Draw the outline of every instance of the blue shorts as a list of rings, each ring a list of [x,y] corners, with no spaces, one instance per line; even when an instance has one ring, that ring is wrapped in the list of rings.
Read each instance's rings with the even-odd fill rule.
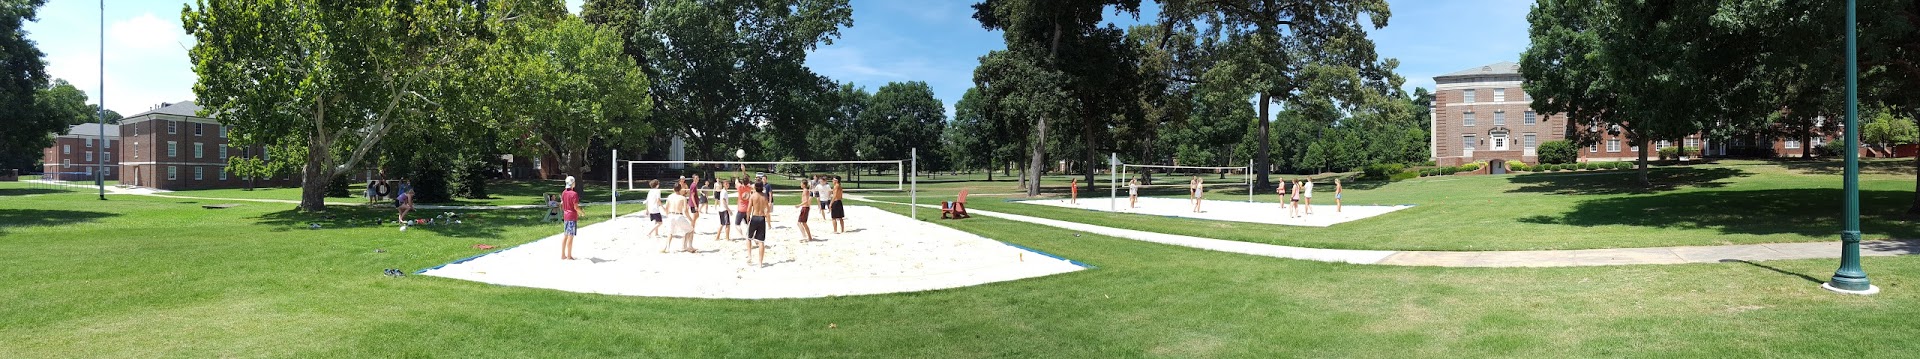
[[[563,221],[564,233],[567,235],[577,235],[577,221]]]

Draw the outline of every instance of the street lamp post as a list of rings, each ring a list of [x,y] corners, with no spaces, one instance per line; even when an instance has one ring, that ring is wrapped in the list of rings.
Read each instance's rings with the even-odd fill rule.
[[[99,121],[97,126],[100,145],[98,149],[101,156],[95,157],[95,168],[94,175],[98,192],[99,200],[106,200],[104,193],[104,186],[105,166],[107,149],[110,144],[105,137],[104,125],[106,120],[105,116],[104,89],[104,0],[100,0],[100,49],[99,64],[100,86],[98,111]]]
[[[1822,284],[1823,288],[1841,293],[1867,295],[1877,293],[1879,288],[1872,285],[1860,264],[1859,253],[1860,237],[1858,179],[1858,126],[1857,99],[1858,81],[1856,0],[1847,0],[1846,60],[1847,72],[1845,95],[1846,99],[1846,115],[1843,135],[1845,143],[1844,204],[1841,264],[1829,282]]]

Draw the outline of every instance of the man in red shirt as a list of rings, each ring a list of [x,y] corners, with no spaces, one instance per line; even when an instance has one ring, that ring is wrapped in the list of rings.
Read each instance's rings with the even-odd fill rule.
[[[561,252],[563,260],[573,260],[572,251],[573,242],[577,232],[577,222],[579,215],[579,199],[575,187],[576,179],[569,175],[565,180],[565,188],[561,195],[561,207],[563,211],[563,224],[564,232],[563,247]]]

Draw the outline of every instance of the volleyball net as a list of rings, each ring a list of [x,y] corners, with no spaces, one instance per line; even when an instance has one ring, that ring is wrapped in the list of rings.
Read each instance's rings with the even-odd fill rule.
[[[1185,176],[1202,176],[1201,188],[1219,187],[1242,188],[1247,189],[1247,202],[1253,202],[1254,184],[1250,166],[1190,166],[1123,164],[1118,165],[1121,171],[1116,179],[1110,182],[1110,190],[1119,194],[1129,187],[1128,181],[1133,180],[1135,174],[1159,174],[1174,178]],[[1189,183],[1183,181],[1163,184],[1141,184],[1140,189],[1189,188]],[[1225,182],[1209,177],[1222,174],[1230,174],[1236,172],[1244,177],[1238,181]]]
[[[775,192],[789,192],[810,191],[810,188],[800,188],[799,184],[818,175],[837,177],[842,181],[842,191],[906,191],[910,171],[907,160],[813,161],[692,161],[629,160],[615,162],[622,166],[614,172],[624,177],[615,181],[630,191],[650,190],[649,180],[661,180],[661,188],[670,189],[675,181],[684,178],[691,181],[693,175],[702,175],[701,182],[739,178],[752,179],[764,176],[775,188]]]

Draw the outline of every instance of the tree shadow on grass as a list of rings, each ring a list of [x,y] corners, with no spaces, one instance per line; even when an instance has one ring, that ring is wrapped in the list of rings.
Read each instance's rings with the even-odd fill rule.
[[[1809,174],[1828,175],[1838,175],[1843,174],[1846,162],[1839,160],[1822,160],[1777,160],[1769,161],[1769,165],[1778,165],[1788,169]],[[1894,159],[1890,160],[1862,160],[1859,167],[1862,174],[1914,176],[1916,169],[1914,161],[1910,159]]]
[[[1813,283],[1824,283],[1824,281],[1809,275],[1783,270],[1778,268],[1766,265],[1745,260],[1733,259],[1725,259],[1719,261],[1725,263],[1740,263],[1756,267],[1785,275],[1797,277]]]
[[[499,232],[508,227],[542,224],[546,209],[445,210],[429,210],[423,209],[409,212],[407,219],[434,219],[433,224],[409,226],[409,231],[427,231],[446,236],[472,238],[501,238]],[[298,230],[324,230],[346,228],[363,228],[376,227],[398,231],[400,227],[395,222],[398,212],[389,208],[380,209],[352,206],[329,206],[327,213],[306,213],[293,209],[271,212],[255,217],[258,223],[273,226],[272,231],[281,232]],[[452,212],[458,216],[436,218]],[[550,222],[557,232],[559,227],[558,222]],[[315,224],[320,225],[318,229],[311,228]],[[460,223],[453,223],[456,218]]]
[[[1746,171],[1732,168],[1656,168],[1649,172],[1650,187],[1638,184],[1637,171],[1624,170],[1584,173],[1560,174],[1555,173],[1518,175],[1509,178],[1509,182],[1520,186],[1507,192],[1520,193],[1542,193],[1576,195],[1603,195],[1655,193],[1690,187],[1697,188],[1720,188],[1730,184],[1722,181],[1730,178],[1751,176]]]
[[[53,226],[73,224],[93,221],[103,218],[120,215],[115,213],[84,211],[32,209],[0,209],[0,235],[7,234],[7,229],[38,226]]]
[[[1810,236],[1838,236],[1840,230],[1842,191],[1838,189],[1780,189],[1744,191],[1706,191],[1592,199],[1579,202],[1571,211],[1557,216],[1542,215],[1520,218],[1525,223],[1569,225],[1582,227],[1622,225],[1670,229],[1712,229],[1724,234],[1796,234]],[[1905,219],[1904,211],[1912,199],[1912,191],[1860,191],[1862,231],[1872,239],[1888,237],[1905,239],[1920,238],[1920,229]]]
[[[64,189],[40,188],[0,188],[0,197],[34,195],[75,192],[75,191]]]

